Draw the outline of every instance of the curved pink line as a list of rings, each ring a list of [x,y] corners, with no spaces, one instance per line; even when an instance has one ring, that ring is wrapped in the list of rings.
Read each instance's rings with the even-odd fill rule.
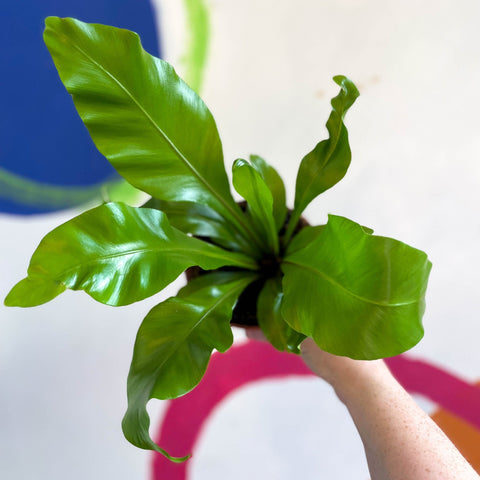
[[[454,414],[478,429],[480,429],[480,388],[467,382],[440,368],[421,360],[411,359],[404,355],[386,359],[387,364],[394,375],[404,388],[411,393],[416,393],[428,398],[443,408]]]
[[[244,385],[267,378],[284,378],[290,376],[307,376],[312,375],[299,356],[279,352],[265,342],[250,341],[232,348],[225,354],[217,353],[213,355],[206,373],[199,385],[187,395],[169,402],[156,442],[174,456],[183,456],[193,452],[203,426],[215,407],[228,395]],[[390,369],[402,385],[410,392],[421,394],[480,429],[480,389],[465,382],[449,373],[422,361],[410,359],[402,355],[387,360]],[[154,454],[152,466],[152,480],[186,480],[190,462],[179,464],[172,463],[160,454]]]
[[[169,402],[159,434],[156,439],[157,443],[164,448],[171,454],[177,456],[183,456],[192,452],[199,436],[203,425],[215,407],[230,393],[242,386],[266,378],[285,377],[293,375],[313,375],[298,356],[279,352],[266,342],[250,341],[237,346],[235,346],[223,354],[215,353],[212,357],[206,373],[199,385],[192,391],[186,395]],[[154,454],[153,459],[152,479],[158,480],[184,480],[191,462],[176,464],[169,461],[162,454]]]

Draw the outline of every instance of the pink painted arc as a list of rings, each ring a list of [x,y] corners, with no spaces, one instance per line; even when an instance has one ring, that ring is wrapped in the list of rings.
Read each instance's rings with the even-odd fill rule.
[[[199,385],[187,395],[169,402],[159,433],[155,440],[172,455],[181,456],[192,453],[206,421],[216,406],[237,389],[250,383],[266,379],[313,375],[298,356],[277,351],[267,342],[250,341],[233,347],[224,354],[215,353],[212,357],[206,373]],[[476,427],[480,429],[480,389],[442,370],[423,361],[410,359],[404,355],[387,359],[388,365],[398,380],[408,391],[423,395]],[[190,461],[177,465],[169,461],[162,455],[155,453],[152,458],[152,480],[187,480]]]
[[[155,441],[174,456],[181,456],[191,453],[200,434],[203,425],[212,411],[226,396],[240,387],[253,382],[268,378],[283,378],[294,375],[306,376],[312,374],[300,358],[295,355],[279,352],[265,342],[250,341],[232,348],[224,354],[215,353],[212,357],[206,373],[199,385],[192,391],[184,396],[169,402],[159,434]],[[153,454],[153,479],[184,480],[190,465],[189,461],[179,464],[172,463],[160,454]]]
[[[411,393],[416,393],[426,397],[445,409],[479,429],[480,429],[480,389],[451,374],[433,365],[421,360],[410,359],[405,355],[385,359],[391,371],[404,388]]]

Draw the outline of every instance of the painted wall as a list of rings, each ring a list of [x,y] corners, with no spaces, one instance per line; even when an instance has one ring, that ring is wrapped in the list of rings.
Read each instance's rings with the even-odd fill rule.
[[[352,165],[345,179],[310,206],[306,215],[312,223],[322,223],[328,213],[340,214],[373,228],[377,234],[395,237],[428,252],[433,264],[427,299],[424,340],[407,355],[471,384],[480,379],[478,295],[480,175],[479,97],[480,63],[478,57],[480,6],[475,0],[422,1],[332,0],[302,2],[209,0],[204,11],[210,23],[209,50],[204,70],[192,48],[207,39],[201,17],[189,17],[178,0],[156,0],[154,13],[165,56],[195,83],[203,79],[202,95],[217,119],[228,168],[235,159],[256,152],[273,164],[284,177],[292,201],[297,162],[326,134],[324,125],[330,111],[329,100],[337,91],[330,77],[341,72],[356,81],[362,95],[346,119],[353,153]],[[102,306],[81,293],[66,293],[50,304],[28,310],[0,308],[0,474],[8,479],[43,478],[151,478],[150,454],[131,447],[122,437],[120,422],[126,406],[125,385],[136,328],[151,306],[175,293],[182,280],[160,294],[136,305],[118,309]],[[195,480],[268,476],[279,480],[300,474],[304,478],[369,478],[360,442],[346,413],[327,386],[312,378],[292,378],[249,385],[228,397],[206,424],[189,468],[189,477]],[[9,213],[0,214],[0,297],[24,275],[29,257],[45,232],[79,212],[79,208],[27,218]],[[8,147],[14,154],[32,146],[36,125],[24,123],[22,141]],[[30,88],[15,80],[7,62],[0,67],[17,99]],[[457,435],[477,439],[472,424],[459,423],[457,416],[447,422]],[[438,403],[424,393],[415,397],[429,413],[438,410]],[[0,168],[20,165],[25,159],[12,162],[3,139]],[[150,407],[156,429],[166,405],[152,401]],[[20,40],[19,28],[12,30],[4,45]],[[41,26],[29,41],[41,43]],[[122,26],[116,16],[110,23],[107,12],[101,21]],[[2,14],[8,24],[11,1]],[[470,408],[479,411],[480,405],[472,401]],[[83,128],[78,120],[71,130]]]

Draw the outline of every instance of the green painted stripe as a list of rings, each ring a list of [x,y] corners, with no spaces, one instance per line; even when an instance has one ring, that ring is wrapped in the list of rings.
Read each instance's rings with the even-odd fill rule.
[[[61,186],[37,182],[0,168],[0,199],[9,200],[21,205],[41,208],[54,209],[67,208],[90,202],[102,203],[107,200],[133,202],[140,196],[140,192],[122,179],[108,180],[104,182],[87,186]]]
[[[189,36],[187,50],[184,56],[186,67],[185,75],[185,80],[190,87],[197,92],[201,90],[208,53],[209,42],[210,38],[210,25],[208,9],[205,4],[204,0],[184,0],[184,4],[186,11],[186,16],[187,28]]]

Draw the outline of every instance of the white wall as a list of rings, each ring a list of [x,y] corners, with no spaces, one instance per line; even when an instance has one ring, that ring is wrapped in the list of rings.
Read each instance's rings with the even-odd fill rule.
[[[217,119],[228,168],[235,158],[260,153],[281,172],[293,200],[294,180],[299,160],[326,134],[324,126],[330,110],[329,100],[337,90],[330,77],[341,72],[356,81],[362,95],[347,117],[353,154],[352,167],[344,180],[309,207],[307,217],[313,223],[323,222],[328,212],[343,215],[373,228],[379,234],[395,237],[428,252],[433,264],[427,300],[426,336],[412,352],[471,381],[480,378],[478,287],[480,220],[480,158],[479,81],[480,3],[474,0],[415,1],[333,0],[292,2],[285,0],[209,0],[213,39],[202,95]],[[131,447],[122,437],[120,422],[126,405],[125,384],[136,329],[150,307],[175,292],[181,281],[165,292],[139,304],[119,309],[103,306],[81,293],[67,293],[47,305],[28,310],[0,308],[0,473],[7,479],[148,478],[149,454]],[[211,420],[192,463],[192,479],[266,477],[281,480],[297,475],[306,478],[368,478],[360,443],[345,412],[325,385],[311,379],[245,389],[225,403]],[[0,297],[4,297],[13,283],[24,276],[29,257],[45,232],[77,213],[73,211],[29,219],[0,215]],[[177,0],[158,0],[171,40],[165,42],[167,59],[179,62],[184,24]],[[150,409],[158,415],[162,408],[157,401]]]

